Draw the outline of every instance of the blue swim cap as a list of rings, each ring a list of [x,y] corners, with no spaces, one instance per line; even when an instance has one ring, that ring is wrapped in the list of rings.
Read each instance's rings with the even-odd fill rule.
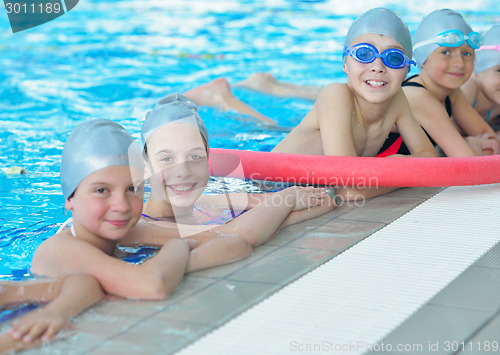
[[[174,122],[181,122],[189,124],[197,128],[207,143],[207,152],[208,150],[208,134],[203,121],[198,113],[196,104],[185,96],[176,92],[166,96],[160,100],[153,110],[148,112],[147,114],[141,130],[141,139],[143,148],[148,139],[157,129],[166,124]]]
[[[498,47],[496,49],[492,49],[492,46],[496,46],[500,46],[500,25],[495,25],[485,33],[483,45],[480,49],[476,51],[475,63],[474,70],[476,74],[482,72],[500,64],[500,53]]]
[[[459,30],[463,35],[467,35],[472,32],[472,28],[467,23],[461,14],[458,13],[449,9],[442,9],[434,11],[423,18],[416,31],[413,38],[414,48],[414,58],[420,68],[423,65],[429,56],[435,49],[439,48],[439,44],[432,43],[416,48],[415,47],[418,43],[429,40],[446,31],[453,30]]]
[[[345,39],[344,47],[350,47],[354,40],[361,35],[370,33],[384,35],[392,38],[398,42],[403,48],[405,54],[411,59],[412,55],[412,45],[410,32],[407,26],[404,22],[394,11],[384,8],[374,8],[366,12],[354,21],[349,30]]]
[[[106,119],[95,119],[81,124],[76,127],[66,142],[62,154],[60,175],[63,193],[65,199],[69,198],[74,192],[82,180],[94,172],[110,166],[132,166],[143,171],[144,165],[139,146],[125,129],[121,125]]]

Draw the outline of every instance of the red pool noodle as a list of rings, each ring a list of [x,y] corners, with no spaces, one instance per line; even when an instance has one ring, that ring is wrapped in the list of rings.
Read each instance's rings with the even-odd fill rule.
[[[212,148],[210,152],[211,170],[212,175],[272,181],[283,181],[301,184],[309,184],[351,186],[395,186],[404,187],[459,186],[488,184],[500,182],[500,155],[479,157],[447,158],[382,158],[306,155],[237,150]]]

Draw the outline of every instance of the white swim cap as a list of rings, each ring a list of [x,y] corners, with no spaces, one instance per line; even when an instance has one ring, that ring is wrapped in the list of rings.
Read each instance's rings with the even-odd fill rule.
[[[416,31],[413,38],[414,48],[414,58],[420,68],[423,65],[429,56],[435,49],[439,48],[439,45],[435,43],[429,43],[425,45],[417,46],[422,42],[432,40],[441,33],[452,30],[459,30],[463,35],[467,35],[472,32],[472,28],[467,23],[461,14],[458,13],[449,9],[440,9],[432,12],[423,18]]]
[[[157,129],[166,124],[174,122],[180,122],[189,124],[197,128],[206,141],[208,152],[208,134],[203,121],[198,113],[196,104],[186,97],[176,92],[166,96],[160,100],[153,110],[147,113],[141,131],[141,138],[143,149],[148,139]]]
[[[485,33],[484,38],[483,46],[478,50],[476,52],[474,71],[477,74],[495,66],[500,65],[500,54],[499,50],[500,46],[500,25],[495,25]]]
[[[144,165],[139,146],[125,129],[120,125],[112,121],[105,119],[94,119],[96,120],[87,121],[76,127],[66,142],[62,154],[60,174],[63,193],[65,199],[69,198],[74,192],[82,180],[94,172],[110,166],[132,166],[143,171]]]
[[[394,11],[384,8],[374,8],[366,12],[355,20],[351,26],[345,39],[344,47],[350,47],[355,38],[361,35],[371,33],[383,35],[390,37],[397,41],[403,48],[405,54],[411,59],[412,55],[412,45],[410,31],[405,23]]]

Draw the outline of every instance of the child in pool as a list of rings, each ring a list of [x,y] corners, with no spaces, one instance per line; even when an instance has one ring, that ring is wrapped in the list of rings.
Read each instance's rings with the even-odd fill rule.
[[[164,97],[155,108],[146,115],[141,134],[146,162],[146,175],[151,179],[151,193],[144,206],[144,220],[157,226],[172,228],[177,227],[183,237],[204,230],[210,230],[216,233],[238,234],[244,237],[251,247],[259,245],[273,237],[279,229],[287,225],[324,214],[334,208],[333,201],[324,189],[308,187],[291,187],[275,193],[261,194],[233,194],[211,195],[203,194],[210,175],[208,160],[209,152],[207,131],[194,103],[183,95],[176,93]],[[230,208],[240,208],[247,211],[236,217],[225,223],[222,209],[228,208],[228,198],[230,203]],[[200,216],[204,217],[211,213],[211,219],[216,219],[218,226],[199,224]],[[139,242],[154,242],[149,235]],[[133,240],[137,241],[140,236],[134,236]]]
[[[99,284],[93,277],[86,275],[74,275],[59,279],[47,279],[17,282],[13,281],[0,281],[0,308],[25,303],[48,303],[48,304],[24,315],[12,322],[11,327],[6,334],[0,334],[0,353],[23,350],[35,346],[41,345],[42,342],[51,340],[56,333],[68,324],[71,318],[100,300],[104,296]]]
[[[468,101],[485,121],[496,131],[500,130],[499,124],[500,108],[500,25],[494,26],[485,33],[483,44],[476,52],[474,71],[475,75],[470,78],[464,85],[462,89]]]
[[[473,31],[460,14],[448,9],[441,9],[433,12],[426,16],[419,25],[414,36],[414,57],[420,69],[419,75],[410,78],[403,84],[405,93],[415,118],[433,141],[448,156],[470,156],[497,153],[499,146],[493,131],[468,102],[461,89],[462,85],[468,80],[472,73],[474,64],[474,50],[479,48],[481,41],[481,35]],[[464,139],[454,125],[450,118],[453,114],[455,122],[468,137]],[[404,152],[404,142],[401,146],[399,152]]]
[[[66,142],[61,159],[61,179],[66,208],[71,211],[73,216],[72,227],[56,234],[42,243],[35,252],[32,262],[32,273],[53,277],[61,277],[78,274],[86,274],[94,277],[106,293],[124,297],[149,300],[166,298],[180,283],[185,272],[239,259],[250,255],[251,249],[240,236],[221,236],[214,238],[213,242],[197,247],[199,243],[193,240],[176,238],[170,239],[163,245],[156,255],[141,264],[130,264],[114,256],[118,243],[134,229],[142,214],[143,198],[144,165],[140,149],[129,134],[120,125],[108,120],[100,119],[86,122],[77,127]],[[224,252],[214,249],[213,245],[225,247]]]
[[[344,59],[343,69],[349,79],[346,84],[333,83],[325,87],[311,110],[297,127],[292,130],[272,151],[302,154],[319,154],[341,156],[363,156],[367,157],[376,156],[393,126],[397,126],[412,155],[420,157],[436,157],[437,153],[414,118],[402,89],[401,85],[408,72],[412,56],[411,38],[407,25],[393,12],[384,8],[377,8],[368,11],[358,18],[351,26],[345,40]],[[393,188],[354,189],[347,187],[339,187],[336,191],[346,199],[359,196],[364,197],[372,197],[395,189]]]
[[[448,111],[458,112],[459,124],[465,128],[469,136],[464,139],[460,135],[461,128],[455,129],[449,118],[450,114],[444,111],[446,99],[440,91],[439,82],[437,91],[432,74],[423,79],[416,77],[410,78],[408,82],[403,83],[405,93],[412,108],[415,118],[424,129],[433,143],[437,143],[445,154],[449,156],[469,156],[496,153],[498,149],[498,144],[493,135],[486,125],[481,125],[475,114],[467,107],[463,107],[464,100],[459,90],[444,88],[444,94],[450,91],[449,97],[455,99],[449,101]],[[310,86],[304,87],[278,81],[271,75],[266,73],[257,73],[237,85],[280,96],[292,96],[316,100],[322,87]],[[228,83],[223,79],[218,79],[203,87],[197,88],[187,92],[195,101],[199,99],[204,103],[224,107],[228,106],[239,111],[245,104],[241,102],[237,105],[233,104],[236,100],[232,94]],[[422,22],[417,33],[425,33],[429,27],[436,27],[428,37],[432,37],[456,28],[463,28],[465,32],[474,34],[470,42],[478,39],[460,15],[450,10],[437,10],[427,20]],[[428,55],[434,50],[423,52],[425,48],[429,49],[433,48],[437,52],[449,52],[448,57],[458,48],[452,46],[460,42],[462,47],[469,50],[462,53],[470,56],[472,49],[468,42],[461,41],[438,48],[437,44],[433,44],[426,38],[427,43],[416,50],[416,58],[423,71],[427,70],[432,64],[423,64],[429,56],[431,62],[436,62],[437,54]],[[406,155],[411,154],[395,128],[378,153],[383,156],[388,155],[390,151]],[[453,89],[464,83],[471,71],[470,59],[464,59],[464,75],[455,76],[460,82],[454,84]],[[470,82],[464,89],[471,98],[472,105],[476,84]],[[426,87],[430,85],[429,91],[426,95],[424,90],[420,90],[422,84]],[[420,102],[427,102],[429,98],[431,105],[421,105]],[[476,111],[481,109],[482,104],[476,107]],[[423,84],[423,80],[428,81],[427,85]],[[418,34],[421,38],[426,36]],[[250,112],[247,108],[244,112]],[[499,116],[493,112],[493,116]]]

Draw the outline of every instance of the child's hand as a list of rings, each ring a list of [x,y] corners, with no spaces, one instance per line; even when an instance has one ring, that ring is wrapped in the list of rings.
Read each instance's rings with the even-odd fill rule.
[[[60,314],[62,313],[46,311],[45,307],[29,313],[16,321],[12,322],[11,327],[8,331],[8,333],[14,340],[29,343],[39,340],[48,341],[69,323],[70,317]]]
[[[495,134],[491,133],[484,133],[479,135],[466,137],[467,142],[475,152],[479,155],[485,155],[498,154],[499,148],[499,143]]]
[[[488,155],[493,155],[498,154],[500,146],[499,142],[497,139],[496,135],[493,133],[484,133],[478,136],[480,137],[482,144],[482,148],[483,154]]]
[[[292,211],[296,211],[310,208],[316,206],[322,205],[329,196],[324,188],[305,187],[295,186],[282,190],[286,194],[284,197],[284,203],[288,204],[293,202]]]

